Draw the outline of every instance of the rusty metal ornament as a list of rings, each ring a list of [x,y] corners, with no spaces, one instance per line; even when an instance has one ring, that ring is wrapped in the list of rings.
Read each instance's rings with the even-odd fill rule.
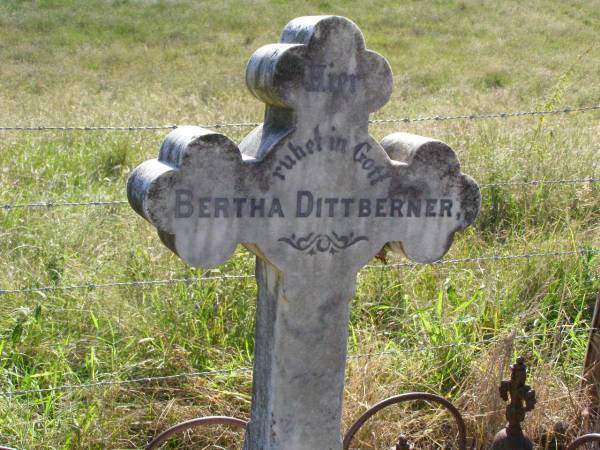
[[[198,426],[215,425],[224,425],[235,428],[240,428],[245,429],[247,425],[247,422],[243,420],[231,417],[221,416],[208,416],[194,419],[179,423],[161,433],[148,444],[145,448],[145,450],[153,450],[157,449],[175,434],[179,433]]]
[[[566,450],[574,450],[587,443],[596,442],[596,443],[600,443],[600,433],[591,433],[579,437],[568,446]]]
[[[523,357],[518,357],[516,363],[511,366],[511,376],[510,380],[503,380],[500,385],[499,389],[502,399],[509,402],[506,408],[506,414],[507,424],[505,428],[496,434],[490,450],[533,450],[533,443],[523,432],[520,423],[524,421],[526,412],[533,410],[536,402],[536,397],[535,392],[530,386],[525,383],[527,374],[527,368]]]
[[[427,401],[439,404],[449,411],[454,418],[456,422],[458,430],[458,446],[459,450],[466,450],[466,427],[462,416],[456,407],[447,400],[440,396],[430,393],[414,392],[394,396],[379,402],[370,408],[358,418],[345,434],[343,442],[343,450],[349,450],[352,441],[356,433],[364,424],[369,419],[383,409],[395,404],[408,401]],[[398,442],[396,446],[396,450],[411,450],[407,439],[404,435],[400,435]]]

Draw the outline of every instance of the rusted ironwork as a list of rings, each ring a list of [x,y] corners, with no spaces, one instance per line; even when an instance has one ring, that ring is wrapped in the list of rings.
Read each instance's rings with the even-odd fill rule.
[[[582,388],[589,394],[589,404],[583,414],[589,418],[590,429],[597,430],[600,423],[600,335],[595,328],[600,326],[600,292],[598,292],[596,299],[592,322],[592,329],[589,336],[588,345],[585,360],[582,381]]]
[[[440,396],[431,393],[413,392],[394,396],[379,402],[373,406],[360,416],[345,434],[343,442],[343,449],[348,450],[353,439],[358,430],[374,415],[385,408],[395,404],[410,401],[426,401],[439,404],[448,410],[454,418],[456,422],[458,430],[458,446],[459,450],[466,450],[466,427],[462,416],[456,407],[447,400]],[[410,450],[410,447],[405,436],[401,435],[396,446],[396,450]]]
[[[568,446],[566,450],[574,450],[587,443],[591,443],[593,442],[600,443],[600,433],[591,433],[579,437]]]
[[[145,450],[154,450],[158,448],[175,434],[200,426],[213,425],[224,425],[235,428],[240,428],[245,429],[247,425],[247,422],[243,420],[231,417],[221,416],[209,416],[207,417],[197,418],[179,423],[161,433],[156,437],[146,446]]]
[[[526,412],[533,410],[536,402],[536,397],[535,392],[530,386],[526,384],[527,368],[523,357],[518,357],[516,363],[511,366],[511,379],[502,381],[499,388],[500,394],[503,400],[510,401],[506,408],[507,426],[496,435],[490,450],[533,450],[533,444],[529,438],[524,434],[521,425],[525,418]]]

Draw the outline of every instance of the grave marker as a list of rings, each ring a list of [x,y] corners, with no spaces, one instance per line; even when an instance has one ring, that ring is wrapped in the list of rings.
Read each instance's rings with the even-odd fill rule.
[[[475,219],[480,203],[480,192],[474,180],[462,174],[455,151],[440,141],[403,133],[391,134],[378,144],[368,133],[368,116],[386,104],[392,91],[392,72],[385,58],[365,48],[364,37],[353,21],[337,16],[299,17],[285,26],[279,44],[266,45],[253,54],[247,66],[246,81],[251,92],[266,104],[264,124],[256,128],[237,146],[224,135],[194,126],[179,127],[168,135],[161,148],[158,159],[147,161],[134,170],[128,182],[128,199],[135,210],[156,226],[163,242],[191,266],[213,267],[226,261],[240,243],[255,253],[258,294],[252,411],[244,448],[248,450],[290,450],[341,449],[340,427],[350,298],[354,295],[357,273],[386,243],[415,261],[432,262],[447,252],[455,232],[464,229]]]

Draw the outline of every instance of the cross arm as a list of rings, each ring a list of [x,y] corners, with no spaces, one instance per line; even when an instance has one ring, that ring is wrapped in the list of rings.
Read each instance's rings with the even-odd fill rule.
[[[136,168],[129,177],[127,186],[128,200],[135,211],[155,226],[163,243],[184,260],[194,266],[213,267],[226,261],[233,252],[239,241],[235,233],[214,235],[214,223],[207,220],[205,229],[197,230],[200,223],[197,218],[203,214],[209,199],[217,192],[224,194],[235,189],[244,190],[247,176],[251,170],[248,163],[251,158],[243,158],[236,144],[223,135],[200,127],[187,126],[177,128],[168,135],[161,147],[158,158],[146,161]],[[222,226],[229,227],[232,221],[225,221]],[[201,230],[203,239],[198,237]]]
[[[438,222],[432,217],[426,219],[420,227],[414,227],[402,242],[397,241],[389,243],[390,250],[404,254],[411,259],[421,262],[430,262],[440,259],[450,248],[455,233],[465,229],[475,220],[481,204],[481,196],[479,187],[471,177],[460,172],[460,163],[457,155],[452,148],[442,141],[408,133],[394,133],[385,137],[380,144],[395,165],[398,176],[392,179],[389,190],[391,195],[409,192],[421,192],[431,197],[444,198],[446,202],[452,202],[453,221]],[[435,227],[437,231],[432,233],[429,227]],[[443,207],[437,212],[444,216]],[[428,184],[422,184],[422,180],[428,180]]]

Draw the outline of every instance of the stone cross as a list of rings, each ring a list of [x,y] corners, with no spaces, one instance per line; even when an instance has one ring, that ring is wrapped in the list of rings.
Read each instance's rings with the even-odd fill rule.
[[[252,412],[243,448],[247,450],[341,450],[340,428],[350,299],[354,296],[357,273],[386,244],[415,261],[432,262],[446,254],[455,232],[465,228],[475,219],[480,203],[480,189],[470,177],[461,174],[458,158],[452,148],[439,141],[403,133],[390,134],[379,144],[368,132],[368,116],[386,104],[392,91],[392,72],[385,58],[365,48],[364,36],[352,21],[338,16],[299,17],[285,26],[279,44],[265,45],[252,55],[246,69],[246,84],[254,96],[266,103],[265,120],[238,145],[221,134],[194,126],[179,127],[168,135],[157,158],[143,163],[132,173],[128,182],[128,197],[133,209],[157,227],[161,240],[182,259],[194,267],[214,267],[226,261],[240,243],[255,253],[258,290]]]

